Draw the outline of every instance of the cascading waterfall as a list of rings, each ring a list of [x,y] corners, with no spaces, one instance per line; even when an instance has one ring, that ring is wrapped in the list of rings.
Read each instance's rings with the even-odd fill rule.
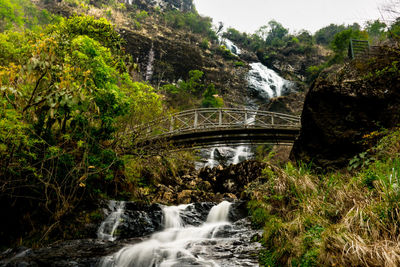
[[[181,216],[189,212],[190,208],[193,204],[168,207],[163,207],[164,225],[164,230],[154,234],[147,240],[134,245],[126,246],[116,253],[103,259],[100,266],[105,267],[117,266],[122,267],[127,266],[142,267],[195,266],[258,266],[257,259],[250,260],[246,260],[239,257],[233,261],[223,256],[221,260],[217,256],[221,254],[221,247],[230,245],[233,249],[239,246],[234,246],[234,238],[226,238],[224,233],[231,230],[233,234],[237,234],[238,230],[232,230],[233,224],[228,221],[228,217],[231,203],[224,201],[212,208],[209,213],[206,222],[198,226],[186,225],[182,222]],[[241,236],[248,236],[244,230]],[[246,247],[249,245],[245,242],[243,242]]]
[[[286,80],[281,77],[274,71],[265,66],[261,63],[251,63],[250,65],[251,69],[248,76],[248,83],[249,89],[258,92],[260,97],[265,100],[275,97],[281,96],[284,92],[288,91],[291,85],[291,82]]]
[[[281,96],[285,93],[289,91],[292,86],[292,82],[286,80],[281,77],[274,71],[265,66],[261,63],[251,63],[247,79],[248,83],[248,89],[254,97],[262,100],[263,101],[268,101],[272,98]],[[253,154],[251,146],[234,146],[233,147],[225,146],[215,147],[201,150],[200,155],[206,160],[203,162],[196,162],[196,168],[199,169],[205,167],[213,168],[221,164],[224,165],[237,164],[252,157]],[[228,49],[234,54],[238,55],[242,52],[231,40],[220,37],[220,43],[225,44]],[[255,103],[255,99],[249,99],[245,108],[256,111],[259,107]],[[246,124],[250,125],[255,122],[256,112],[255,112],[247,119]]]
[[[237,55],[237,56],[241,54],[241,50],[230,40],[222,37],[220,35],[219,40],[221,44],[222,44],[235,55]]]
[[[152,76],[154,71],[153,70],[153,66],[155,58],[155,54],[153,45],[153,43],[149,52],[148,59],[148,61],[146,69],[145,80],[148,81],[150,80]]]
[[[114,200],[110,200],[108,204],[108,207],[110,211],[110,213],[106,218],[101,224],[97,232],[97,235],[99,239],[110,241],[115,241],[116,239],[115,235],[114,234],[120,223],[121,217],[124,211],[125,206],[125,202],[123,201],[119,202]]]

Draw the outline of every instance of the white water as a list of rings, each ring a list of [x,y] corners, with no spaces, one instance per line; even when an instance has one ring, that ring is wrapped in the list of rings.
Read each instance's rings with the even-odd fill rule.
[[[207,223],[226,222],[228,222],[229,208],[230,210],[231,203],[226,201],[224,201],[219,204],[219,205],[212,207],[207,217]]]
[[[266,101],[272,98],[281,96],[292,86],[291,82],[282,78],[274,71],[265,66],[261,63],[251,63],[247,79],[248,83],[248,89],[257,93],[258,97]],[[202,162],[196,162],[196,169],[207,167],[213,168],[219,165],[225,165],[236,164],[249,159],[255,154],[251,150],[251,146],[234,146],[233,147],[225,146],[215,147],[207,149],[202,149],[200,154],[206,159]],[[239,55],[241,51],[231,40],[220,38],[220,42],[226,45],[227,48],[231,50],[232,53]],[[248,109],[257,110],[258,106],[254,104],[254,99],[250,99],[245,107]],[[249,125],[255,124],[256,112],[250,116],[245,123]]]
[[[164,231],[153,234],[149,240],[133,245],[125,247],[113,255],[104,258],[100,265],[103,267],[129,267],[161,267],[184,266],[220,266],[212,259],[207,259],[208,254],[205,250],[204,243],[210,241],[217,240],[215,237],[221,228],[232,225],[228,221],[228,216],[231,203],[224,201],[210,210],[207,221],[198,227],[192,226],[183,226],[180,215],[189,205],[183,205],[175,207],[163,207],[163,211],[165,226]]]
[[[274,71],[265,66],[261,63],[250,63],[251,70],[249,72],[248,78],[249,88],[258,91],[261,97],[267,100],[271,98],[281,96],[285,89],[289,88],[291,83],[281,77]]]
[[[241,50],[230,40],[225,38],[220,37],[220,43],[225,45],[227,49],[231,51],[234,55],[239,55],[241,54]]]
[[[99,239],[111,241],[115,241],[116,239],[115,235],[114,234],[120,223],[122,214],[123,214],[125,207],[125,203],[124,201],[118,202],[114,200],[111,200],[108,204],[109,210],[111,211],[109,215],[107,217],[101,224],[97,232],[97,235]]]
[[[145,80],[148,81],[150,80],[152,76],[154,71],[153,72],[153,67],[155,56],[154,48],[153,47],[153,43],[149,52],[148,59],[148,61],[146,69]]]
[[[180,205],[178,206],[167,206],[163,207],[164,221],[164,228],[168,229],[169,228],[180,228],[184,225],[180,216],[180,212],[186,209],[189,205]]]

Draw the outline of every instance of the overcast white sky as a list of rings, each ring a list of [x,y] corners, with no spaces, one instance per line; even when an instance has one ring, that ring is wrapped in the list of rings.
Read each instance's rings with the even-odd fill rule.
[[[363,26],[366,21],[371,20],[380,19],[381,15],[378,8],[389,0],[194,0],[195,6],[199,13],[213,18],[214,23],[221,21],[227,26],[231,26],[243,32],[253,33],[261,26],[273,19],[283,24],[284,27],[289,28],[291,32],[305,29],[313,33],[317,30],[332,23],[339,24],[351,24],[357,22]]]

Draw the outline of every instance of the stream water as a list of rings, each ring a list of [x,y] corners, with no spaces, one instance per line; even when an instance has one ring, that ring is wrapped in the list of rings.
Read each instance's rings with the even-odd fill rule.
[[[105,267],[120,267],[124,266],[135,267],[210,266],[258,266],[257,251],[261,245],[250,240],[253,235],[260,234],[260,231],[252,230],[249,222],[246,218],[231,222],[229,220],[232,204],[226,201],[224,201],[219,204],[212,207],[205,218],[194,204],[175,206],[162,206],[163,220],[163,230],[152,234],[149,238],[142,242],[124,247],[112,255],[104,257],[100,262],[100,266]]]

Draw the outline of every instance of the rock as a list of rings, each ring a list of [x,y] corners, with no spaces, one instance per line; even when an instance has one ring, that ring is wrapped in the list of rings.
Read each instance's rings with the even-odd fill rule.
[[[351,158],[367,149],[363,144],[363,136],[377,130],[394,127],[400,123],[400,88],[399,75],[391,75],[387,73],[377,77],[366,78],[366,73],[376,73],[370,66],[367,71],[358,68],[355,61],[342,67],[330,68],[319,77],[312,86],[306,97],[302,117],[302,126],[299,138],[295,143],[291,155],[292,159],[310,162],[315,166],[326,167],[345,167]],[[382,63],[377,69],[383,69],[386,65]],[[378,60],[384,60],[384,56]]]
[[[125,1],[129,8],[129,2],[136,8],[140,8],[140,9],[149,11],[155,9],[155,8],[159,8],[163,11],[170,10],[179,10],[185,12],[192,11],[194,7],[193,2],[192,0],[130,0],[130,1],[127,0]]]
[[[188,206],[184,213],[181,213],[181,216],[182,220],[185,224],[197,226],[202,224],[203,223],[207,220],[207,216],[212,207],[216,204],[212,202],[197,202],[192,205]]]
[[[260,109],[268,111],[281,113],[295,115],[301,115],[302,112],[306,94],[303,92],[295,92],[279,97],[270,99],[268,103],[261,106]]]
[[[238,199],[236,195],[232,193],[225,193],[224,196],[225,199],[231,202]]]
[[[162,184],[159,184],[157,188],[157,192],[153,198],[153,202],[156,203],[166,204],[175,203],[176,201],[176,197],[175,190]]]
[[[156,204],[149,205],[138,202],[126,202],[124,211],[121,218],[117,231],[118,239],[124,239],[138,237],[142,237],[153,233],[162,229],[162,210],[160,205]]]
[[[311,66],[316,66],[321,64],[325,62],[330,54],[324,47],[320,46],[315,46],[306,53],[300,50],[297,50],[295,46],[287,46],[285,47],[271,48],[263,53],[264,52],[258,52],[257,55],[259,59],[263,64],[272,69],[276,71],[283,77],[288,80],[304,82],[306,81],[309,74],[306,69]]]
[[[180,204],[187,204],[192,203],[193,190],[184,190],[180,192],[179,191],[177,198],[177,202]]]
[[[124,246],[126,243],[101,241],[94,239],[84,239],[80,240],[75,240],[62,242],[43,248],[32,250],[22,255],[19,249],[13,250],[7,255],[7,258],[0,259],[0,266],[14,267],[25,266],[52,266],[56,267],[75,266],[98,266],[101,257],[114,253]],[[128,242],[133,244],[141,241],[143,239],[132,239]]]
[[[231,206],[231,208],[229,212],[229,217],[228,217],[230,221],[235,222],[244,218],[248,217],[247,203],[244,201],[235,201]]]

